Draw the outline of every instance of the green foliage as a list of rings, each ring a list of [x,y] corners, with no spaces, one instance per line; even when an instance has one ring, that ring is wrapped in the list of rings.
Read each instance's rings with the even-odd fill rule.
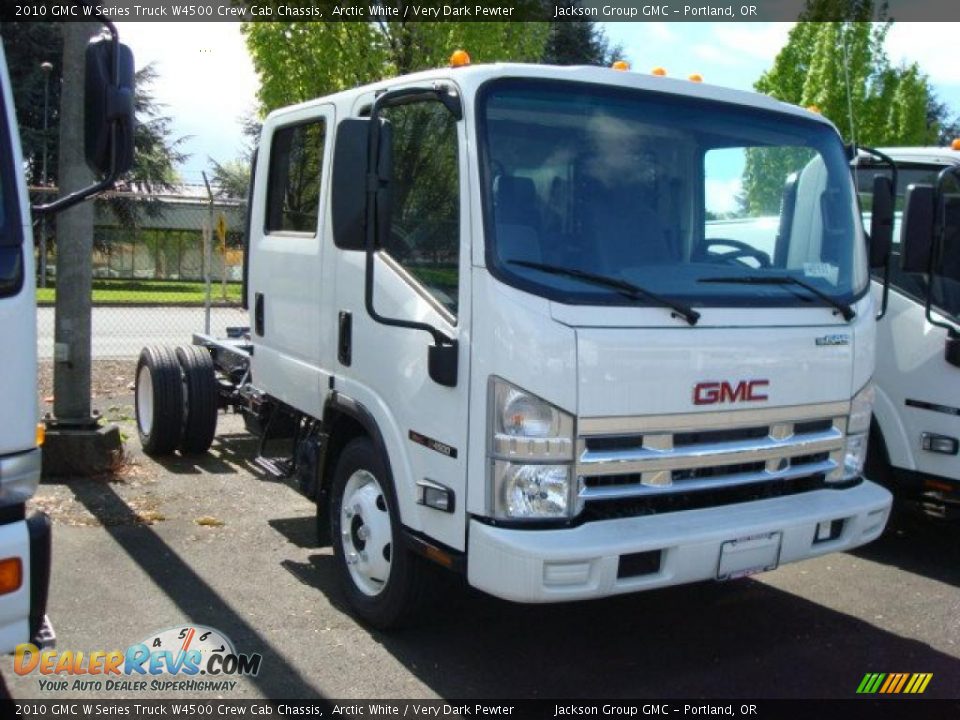
[[[43,61],[54,65],[49,77],[48,154],[48,177],[55,180],[58,175],[59,106],[63,45],[62,24],[50,22],[0,23],[0,30],[12,85],[23,151],[28,184],[40,184],[43,142],[43,107],[44,77],[40,65]],[[120,188],[136,188],[149,192],[170,188],[176,180],[176,166],[188,157],[179,149],[185,138],[173,139],[172,134],[172,120],[163,114],[163,108],[151,94],[150,87],[157,77],[156,69],[148,65],[137,72],[135,102],[136,119],[135,152],[134,165],[129,174],[121,179]],[[117,208],[118,219],[130,218],[130,213],[125,209]]]
[[[211,158],[211,174],[210,179],[215,188],[215,194],[219,197],[246,200],[250,181],[250,163],[242,159],[238,159],[221,163]]]
[[[46,136],[48,163],[47,177],[55,184],[58,152],[58,130],[63,39],[61,25],[56,23],[5,23],[0,23],[0,36],[3,42],[13,93],[23,152],[26,177],[29,185],[41,185],[44,179],[42,175],[42,160],[44,140],[43,122],[45,83],[48,83],[48,129]],[[41,66],[46,61],[53,66],[47,80]]]
[[[549,23],[549,31],[541,62],[548,64],[563,65],[594,65],[606,67],[623,57],[623,48],[619,45],[611,47],[603,29],[591,21],[554,21]],[[554,15],[553,7],[568,8],[578,4],[578,0],[552,0],[547,3],[550,18]]]
[[[787,43],[777,56],[771,69],[763,74],[755,84],[755,89],[783,101],[814,109],[832,121],[847,141],[869,146],[926,145],[937,142],[948,115],[946,107],[936,102],[927,79],[916,63],[893,66],[883,46],[892,23],[886,16],[886,5],[876,7],[872,0],[809,0],[800,22],[791,30]],[[748,157],[744,181],[746,203],[750,207],[776,211],[770,192],[770,179],[787,177],[786,159],[765,158],[765,165],[759,165],[754,154]]]
[[[244,24],[242,30],[261,83],[258,98],[263,113],[282,107],[385,78],[447,65],[450,54],[457,48],[467,49],[474,63],[505,61],[535,61],[541,57],[548,30],[548,23],[438,22],[408,22],[383,20],[371,23],[357,22],[253,22]]]

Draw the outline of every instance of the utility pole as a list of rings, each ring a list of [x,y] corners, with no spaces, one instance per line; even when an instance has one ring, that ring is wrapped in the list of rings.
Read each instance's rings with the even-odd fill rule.
[[[62,212],[56,219],[57,236],[54,368],[54,418],[49,418],[43,465],[46,476],[89,476],[109,471],[118,459],[121,447],[119,431],[116,426],[99,426],[98,419],[91,414],[91,335],[92,253],[94,204],[88,200]],[[93,174],[86,164],[84,149],[84,110],[85,54],[88,41],[102,26],[98,23],[63,23],[64,50],[62,66],[63,76],[61,94],[59,162],[59,192],[64,195],[93,183]]]

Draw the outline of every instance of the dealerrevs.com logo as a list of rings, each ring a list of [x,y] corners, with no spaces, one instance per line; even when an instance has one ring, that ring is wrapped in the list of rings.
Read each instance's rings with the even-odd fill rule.
[[[124,650],[66,651],[42,650],[29,643],[16,646],[13,668],[18,675],[37,675],[41,691],[77,690],[82,691],[229,691],[236,687],[237,681],[231,678],[257,675],[262,661],[260,653],[240,654],[226,635],[214,628],[202,626],[184,626],[159,631]]]

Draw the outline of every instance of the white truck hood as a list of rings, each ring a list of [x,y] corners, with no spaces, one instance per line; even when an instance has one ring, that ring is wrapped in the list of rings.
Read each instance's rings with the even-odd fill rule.
[[[649,415],[755,409],[840,401],[849,399],[853,391],[854,349],[854,330],[830,324],[821,326],[756,328],[667,328],[576,327],[578,376],[578,415],[585,417]]]

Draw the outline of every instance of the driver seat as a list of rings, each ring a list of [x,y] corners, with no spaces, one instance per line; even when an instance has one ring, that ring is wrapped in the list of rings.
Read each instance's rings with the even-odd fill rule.
[[[623,268],[677,263],[679,255],[671,245],[659,215],[644,202],[644,194],[637,188],[629,186],[617,186],[613,188],[589,178],[584,184],[582,221],[584,233],[589,239],[588,245],[595,260],[595,271],[608,274],[620,275]]]

